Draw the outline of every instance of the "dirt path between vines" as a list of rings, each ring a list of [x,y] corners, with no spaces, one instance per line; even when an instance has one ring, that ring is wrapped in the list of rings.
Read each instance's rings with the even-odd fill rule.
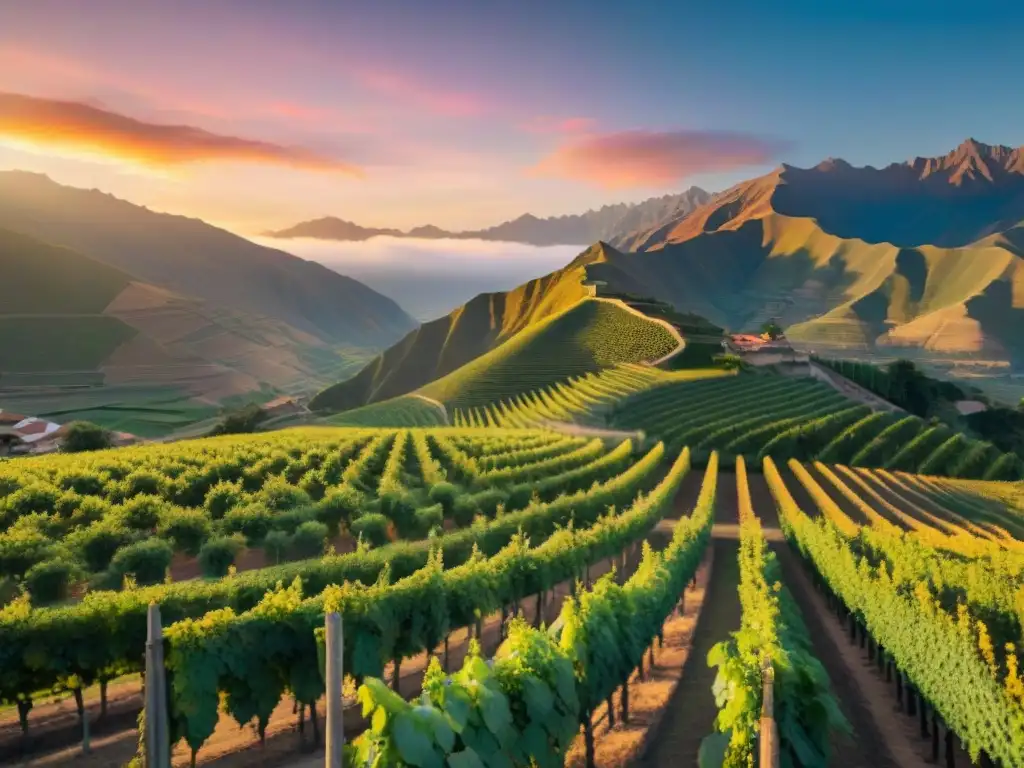
[[[930,764],[924,757],[930,753],[930,744],[917,737],[917,719],[898,714],[889,688],[873,663],[868,661],[866,651],[851,643],[837,617],[828,608],[823,596],[816,591],[797,554],[781,538],[773,547],[779,559],[784,582],[799,607],[810,634],[814,655],[824,665],[841,708],[852,726],[852,737],[837,732],[832,739],[832,764],[852,768],[922,768]],[[766,529],[778,528],[778,518],[773,498],[763,476],[751,474],[750,479],[751,495],[755,510]],[[800,504],[805,494],[799,492],[799,482],[787,471],[785,477],[787,486]],[[816,507],[801,507],[810,513]]]
[[[198,753],[197,764],[229,768],[248,768],[306,764],[298,730],[298,720],[291,700],[283,699],[272,714],[266,732],[266,742],[262,747],[252,725],[240,726],[228,714],[221,717],[213,734]],[[137,737],[134,721],[117,732],[92,738],[92,754],[82,756],[79,744],[44,754],[35,754],[24,760],[8,761],[2,764],[30,767],[74,764],[83,768],[119,768],[134,755]],[[402,662],[400,691],[407,699],[419,694],[429,656],[425,653]],[[696,498],[703,472],[694,469],[683,482],[668,517],[676,516],[679,510],[689,513]],[[452,670],[460,667],[468,646],[468,631],[464,629],[452,633],[449,643],[449,663]],[[500,613],[488,617],[484,624],[482,642],[485,654],[491,654],[500,644]],[[566,581],[555,589],[544,606],[544,619],[549,622],[556,618],[571,587]],[[367,726],[359,715],[358,705],[353,702],[346,707],[345,726],[347,738],[353,738]],[[308,757],[308,765],[322,764],[322,751],[324,704],[322,698],[317,707],[321,731],[320,745],[315,752],[319,757]],[[175,766],[189,766],[189,752],[182,740],[173,751],[172,762]],[[522,601],[521,610],[528,620],[534,620],[537,600],[532,596]],[[627,573],[631,573],[639,563],[640,547],[636,545],[628,554]],[[612,562],[604,561],[590,568],[591,579],[595,579],[610,570]],[[652,538],[671,526],[664,520],[652,533]],[[311,741],[311,725],[306,721],[306,742]],[[393,667],[388,664],[384,678],[390,681]],[[443,657],[443,646],[439,646],[432,655]]]
[[[652,768],[664,766],[696,766],[701,739],[713,732],[717,709],[712,691],[716,670],[707,666],[707,655],[713,645],[722,640],[739,627],[741,611],[736,586],[738,582],[737,502],[735,474],[719,473],[716,500],[716,523],[713,530],[711,547],[713,564],[706,587],[703,607],[697,619],[679,683],[664,711],[661,721],[642,755],[634,764],[640,768]]]

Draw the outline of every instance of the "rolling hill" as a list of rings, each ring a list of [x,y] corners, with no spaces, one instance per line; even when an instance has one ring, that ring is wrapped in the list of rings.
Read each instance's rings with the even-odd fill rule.
[[[529,244],[538,246],[557,245],[583,245],[599,240],[609,240],[618,235],[655,227],[684,215],[711,199],[711,195],[698,187],[692,187],[682,193],[649,199],[639,203],[609,205],[583,214],[541,218],[528,214],[486,229],[455,232],[428,225],[404,231],[393,228],[368,228],[334,217],[325,217],[300,223],[285,229],[266,233],[270,238],[312,238],[347,241],[361,241],[377,236],[405,237],[431,239],[476,239]]]
[[[421,393],[453,408],[470,408],[496,402],[582,374],[595,372],[617,364],[659,360],[677,348],[679,342],[667,329],[612,302],[587,298],[558,314],[532,324],[500,345],[449,374],[422,388]]]
[[[159,288],[226,310],[269,318],[326,343],[380,349],[396,341],[417,325],[397,304],[360,283],[314,263],[274,249],[263,247],[199,220],[154,212],[98,191],[65,187],[42,175],[15,171],[0,173],[0,227],[22,233],[51,244],[65,246]]]
[[[549,275],[527,282],[511,291],[481,294],[442,318],[423,324],[374,359],[354,377],[326,389],[311,401],[311,407],[318,410],[344,410],[406,394],[448,374],[493,349],[532,324],[570,308],[589,293],[583,282],[586,274],[578,259],[565,268]]]
[[[160,423],[175,427],[195,416],[209,415],[221,401],[295,389],[341,376],[354,367],[331,344],[274,318],[242,312],[177,294],[137,279],[127,273],[66,248],[50,245],[28,236],[0,229],[0,374],[0,402],[10,410],[55,417],[86,416],[124,429],[126,412],[143,433],[160,433]]]

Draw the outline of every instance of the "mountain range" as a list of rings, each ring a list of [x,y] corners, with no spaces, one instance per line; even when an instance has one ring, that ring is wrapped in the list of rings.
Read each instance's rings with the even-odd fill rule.
[[[651,297],[733,331],[752,330],[768,319],[778,319],[793,342],[828,354],[877,353],[982,361],[1024,370],[1024,150],[967,140],[948,154],[878,168],[856,168],[841,160],[827,160],[808,170],[785,165],[718,194],[693,209],[614,233],[584,251],[569,266],[507,292],[481,295],[449,314],[412,332],[350,380],[331,388],[331,406],[351,407],[412,391],[502,344],[531,325],[566,310],[595,291],[599,294]]]
[[[654,228],[663,222],[683,216],[710,200],[711,194],[697,187],[693,187],[681,193],[652,198],[636,204],[619,203],[581,214],[542,218],[529,214],[485,229],[453,232],[430,225],[421,226],[405,231],[393,228],[369,228],[335,217],[324,217],[300,223],[286,229],[267,232],[264,236],[278,238],[310,238],[345,241],[363,241],[378,236],[429,239],[471,239],[521,243],[539,246],[562,245],[584,245],[600,240],[609,240],[626,233]]]
[[[40,409],[81,398],[85,387],[103,399],[112,386],[127,388],[143,401],[151,395],[164,403],[193,401],[213,405],[227,398],[318,387],[340,377],[417,326],[415,321],[391,300],[356,281],[279,250],[264,247],[195,219],[157,213],[97,191],[65,187],[39,174],[0,171],[0,389],[8,408],[14,409],[13,392]]]

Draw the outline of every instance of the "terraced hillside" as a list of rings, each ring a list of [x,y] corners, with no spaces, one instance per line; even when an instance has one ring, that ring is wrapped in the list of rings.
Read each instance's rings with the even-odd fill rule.
[[[668,383],[627,397],[613,405],[609,418],[610,425],[622,430],[642,430],[674,447],[685,445],[696,451],[716,450],[761,459],[768,456],[778,459],[819,459],[826,462],[888,468],[925,474],[992,480],[1015,480],[1024,478],[1024,462],[1015,454],[999,452],[994,446],[904,413],[874,412],[868,406],[852,402],[819,381],[778,376],[744,374],[737,377]]]
[[[679,342],[664,327],[609,302],[585,299],[559,314],[532,325],[493,350],[419,390],[424,394],[455,408],[480,406],[583,374],[594,373],[617,364],[658,360],[678,348]]]
[[[481,426],[530,427],[575,424],[594,427],[607,426],[607,413],[617,402],[637,393],[669,383],[727,376],[732,374],[722,369],[693,369],[670,372],[653,367],[633,364],[619,366],[571,378],[566,381],[466,410],[456,410],[452,422],[457,426]]]
[[[269,317],[250,315],[176,295],[81,254],[0,229],[0,269],[5,276],[0,287],[0,403],[7,410],[64,420],[87,418],[112,427],[149,436],[216,413],[218,403],[233,397],[268,397],[274,390],[290,390],[303,382],[330,379],[353,364],[323,340]]]

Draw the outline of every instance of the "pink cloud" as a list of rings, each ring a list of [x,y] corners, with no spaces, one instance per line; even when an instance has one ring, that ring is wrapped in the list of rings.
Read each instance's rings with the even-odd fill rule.
[[[774,155],[784,147],[783,143],[746,134],[712,131],[662,131],[630,130],[606,134],[585,136],[565,142],[530,171],[535,175],[564,178],[612,189],[636,187],[669,187],[692,175],[724,171],[771,162]]]
[[[478,116],[489,111],[489,105],[480,97],[474,94],[453,90],[439,89],[422,83],[407,75],[391,71],[362,69],[355,73],[355,80],[365,88],[399,98],[436,114],[449,117],[467,117]]]
[[[537,116],[520,124],[520,128],[527,133],[544,134],[584,134],[596,128],[596,121],[590,118],[582,117],[563,117]]]

